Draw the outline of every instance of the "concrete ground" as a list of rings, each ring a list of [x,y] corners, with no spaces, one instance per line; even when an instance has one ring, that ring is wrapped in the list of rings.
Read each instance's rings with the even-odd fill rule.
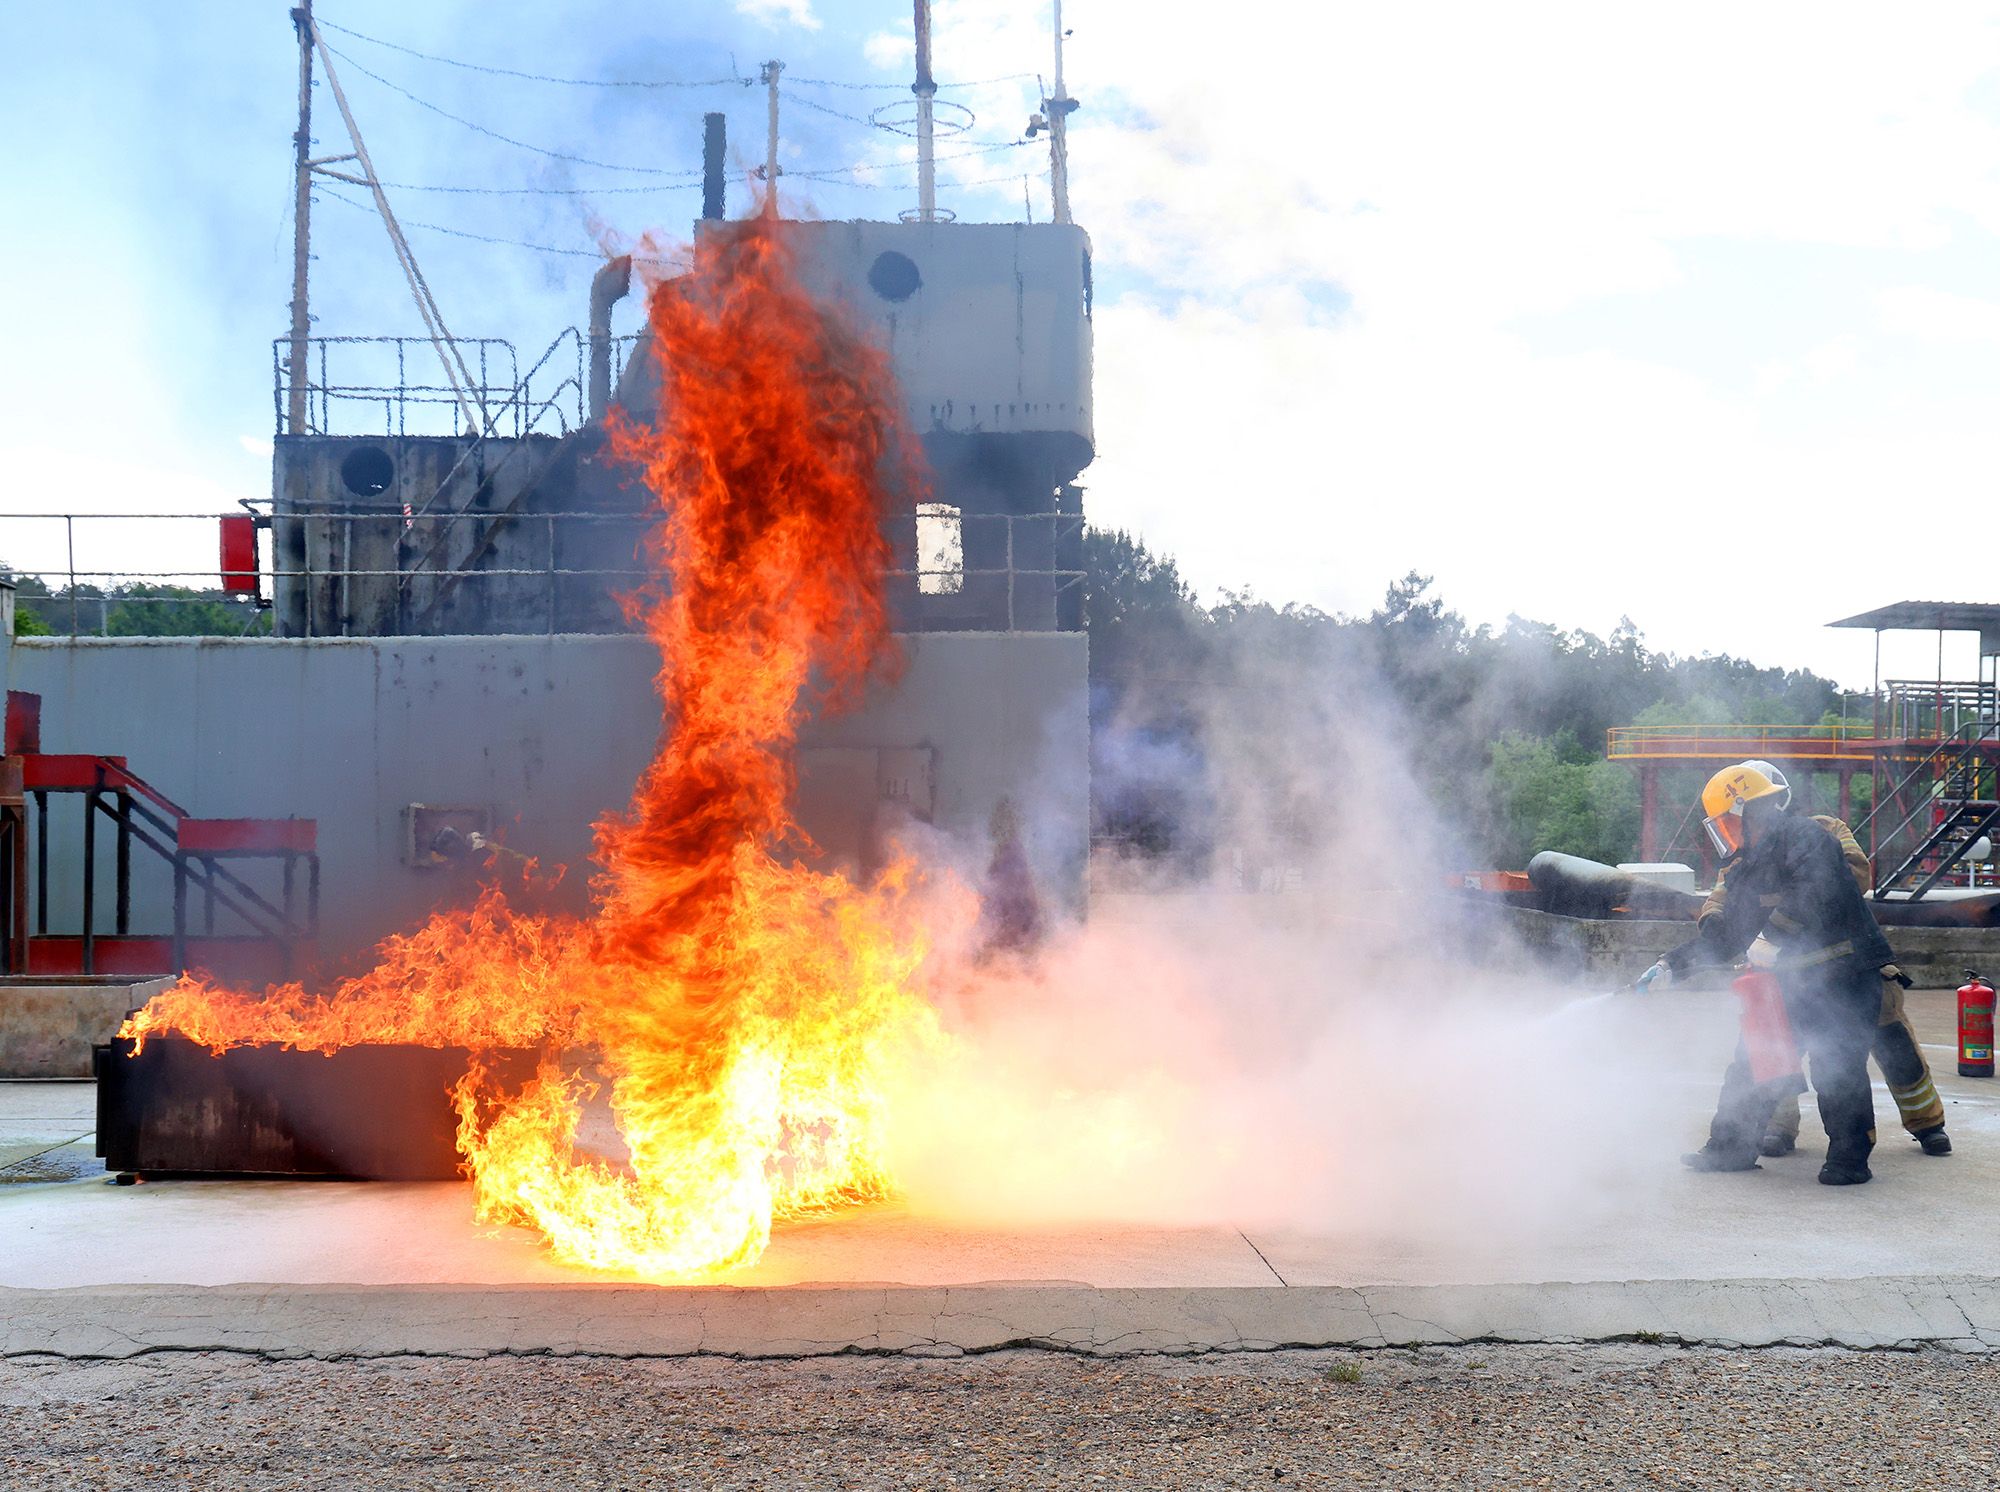
[[[887,1207],[779,1228],[764,1259],[711,1288],[655,1288],[559,1266],[523,1231],[476,1229],[463,1186],[174,1181],[112,1188],[90,1156],[89,1085],[0,1084],[0,1355],[135,1356],[166,1349],[348,1358],[410,1353],[788,1356],[859,1351],[947,1355],[1031,1345],[1102,1354],[1506,1341],[1668,1340],[1688,1343],[2000,1348],[2000,1278],[1991,1257],[2000,1229],[2000,1085],[1957,1078],[1951,1062],[1949,994],[1928,991],[1911,1000],[1960,1150],[1947,1160],[1926,1159],[1897,1131],[1885,1130],[1872,1186],[1839,1191],[1815,1185],[1816,1147],[1744,1175],[1691,1176],[1674,1159],[1697,1140],[1733,1030],[1724,995],[1682,995],[1646,1008],[1663,1050],[1681,1027],[1705,1033],[1676,1073],[1685,1127],[1628,1159],[1638,1181],[1568,1227],[1413,1230],[1393,1215],[1319,1227],[1075,1225],[1001,1229],[946,1223]]]

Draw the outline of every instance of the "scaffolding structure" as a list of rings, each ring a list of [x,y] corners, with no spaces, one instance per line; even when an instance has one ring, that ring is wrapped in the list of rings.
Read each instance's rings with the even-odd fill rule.
[[[1831,774],[1836,784],[1834,812],[1852,823],[1855,779],[1866,776],[1871,790],[1867,814],[1853,827],[1872,858],[1875,894],[1919,900],[1939,888],[1976,887],[2000,834],[2000,652],[2000,604],[1905,601],[1830,623],[1834,626],[1875,631],[1875,673],[1867,718],[1837,725],[1624,726],[1608,731],[1606,757],[1632,763],[1638,771],[1641,800],[1641,860],[1663,860],[1688,850],[1710,860],[1692,806],[1663,834],[1660,780],[1663,771],[1689,767],[1711,772],[1731,762],[1768,759],[1786,771],[1797,793],[1810,803],[1819,779]],[[1938,675],[1932,680],[1882,679],[1880,634],[1891,631],[1937,631]],[[1943,637],[1946,632],[1975,632],[1980,637],[1978,678],[1948,681],[1943,675]]]

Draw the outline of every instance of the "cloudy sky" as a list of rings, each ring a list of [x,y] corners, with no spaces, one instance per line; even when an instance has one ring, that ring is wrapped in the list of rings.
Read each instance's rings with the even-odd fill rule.
[[[1871,639],[1822,622],[1903,597],[2000,600],[1991,554],[2000,400],[2000,5],[1398,3],[1163,5],[1157,0],[1070,0],[1073,205],[1096,243],[1098,460],[1086,479],[1095,520],[1136,530],[1201,586],[1365,611],[1393,577],[1416,568],[1475,620],[1520,615],[1605,632],[1629,614],[1657,647],[1811,666],[1865,686]],[[268,491],[271,341],[286,325],[296,58],[284,0],[0,2],[0,126],[7,133],[0,273],[0,512],[211,512]],[[724,109],[741,166],[761,154],[760,61],[787,62],[783,154],[798,207],[832,217],[890,217],[915,200],[903,139],[868,126],[870,111],[908,97],[909,8],[883,0],[693,0],[680,4],[320,0],[318,11],[372,153],[454,332],[508,338],[530,355],[581,315],[598,230],[682,236],[695,211],[700,113]],[[1017,141],[1050,60],[1045,6],[937,0],[937,73],[973,120],[942,147],[945,201],[969,220],[1047,216],[1046,153]],[[379,223],[328,187],[315,211],[314,329],[324,335],[416,329]],[[50,564],[56,529],[0,517],[0,559]],[[1937,666],[1932,639],[1888,652],[1886,673],[1925,676]],[[118,552],[113,526],[83,525],[79,563]],[[345,148],[324,86],[315,129],[323,153]],[[1954,638],[1946,671],[1971,672],[1971,645]]]

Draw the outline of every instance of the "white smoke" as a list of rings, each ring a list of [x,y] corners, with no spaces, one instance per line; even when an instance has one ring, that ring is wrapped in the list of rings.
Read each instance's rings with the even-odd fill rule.
[[[1243,654],[1215,674],[1231,684],[1182,701],[1201,721],[1186,800],[1213,805],[1217,849],[1208,878],[1190,887],[1095,895],[1088,920],[1066,925],[1031,965],[957,969],[941,981],[956,1048],[897,1094],[894,1167],[915,1213],[978,1224],[1122,1222],[1291,1229],[1338,1236],[1390,1234],[1464,1256],[1580,1227],[1609,1214],[1701,1137],[1689,1124],[1718,1075],[1729,1032],[1692,1031],[1636,999],[1565,1009],[1581,991],[1533,972],[1500,941],[1471,938],[1444,869],[1454,826],[1436,824],[1404,765],[1403,733],[1380,682],[1352,664]],[[1144,746],[1150,773],[1173,754]]]

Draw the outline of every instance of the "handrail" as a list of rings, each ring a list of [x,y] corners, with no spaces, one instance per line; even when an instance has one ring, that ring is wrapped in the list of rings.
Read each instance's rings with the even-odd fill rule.
[[[184,818],[192,816],[157,789],[134,774],[127,768],[117,766],[105,758],[99,758],[99,775],[105,789],[113,791],[126,790],[138,793],[177,818]]]
[[[2000,733],[2000,723],[1976,720],[1963,723],[1944,739],[1877,802],[1854,829],[1857,838],[1870,829],[1878,815],[1902,796],[1919,778],[1938,776],[1937,770],[1949,752],[1957,760],[1970,755],[1973,748]],[[1876,833],[1874,843],[1891,843],[1914,823],[1918,816],[1932,807],[1937,798],[1933,794],[1918,803],[1886,834]],[[1961,742],[1957,738],[1975,727],[1979,733]]]
[[[1613,760],[1740,755],[1782,756],[1793,759],[1868,759],[1880,743],[1867,726],[1749,724],[1722,725],[1631,725],[1610,727],[1606,733],[1606,758]],[[1750,752],[1746,747],[1765,748]]]
[[[562,616],[590,614],[581,630],[625,630],[604,612],[603,598],[658,575],[641,554],[626,547],[661,519],[656,505],[580,512],[564,502],[560,510],[434,510],[425,522],[439,532],[463,520],[494,533],[552,530],[551,543],[494,545],[473,565],[413,570],[430,550],[433,567],[451,551],[437,548],[435,534],[414,534],[401,507],[368,503],[353,511],[279,511],[267,519],[281,530],[323,524],[334,533],[375,534],[380,543],[334,544],[331,566],[313,554],[302,559],[282,542],[260,557],[261,589],[278,603],[266,616],[279,618],[287,606],[309,606],[299,635],[313,635],[312,600],[296,589],[302,581],[369,584],[386,608],[384,625],[399,635],[417,635],[411,619],[437,583],[457,574],[455,585],[505,583],[502,577],[543,583],[510,588],[505,604],[534,612],[546,595],[551,633]],[[1079,540],[1086,521],[1076,512],[954,513],[935,531],[910,533],[907,509],[888,517],[892,557],[883,572],[891,600],[913,631],[981,627],[1017,631],[1074,630],[1081,625],[1075,590],[1085,579]],[[57,589],[68,577],[72,594],[89,585],[93,618],[100,598],[115,604],[129,587],[169,586],[193,591],[216,584],[214,561],[194,561],[170,552],[156,568],[90,570],[87,554],[25,571],[47,577],[58,607],[69,598]],[[523,461],[557,461],[576,448],[538,441]],[[212,514],[130,514],[131,519],[214,523]],[[604,538],[572,551],[562,542],[580,526]],[[212,605],[212,594],[190,594],[166,600]],[[546,480],[520,488],[525,496],[550,489]],[[339,563],[341,552],[367,557],[360,563]],[[1060,599],[1053,627],[1048,609],[1051,595]],[[394,611],[398,595],[411,603],[411,612]]]
[[[471,392],[481,404],[482,419],[469,424],[461,420],[459,392],[448,384],[413,383],[406,371],[406,350],[429,345],[428,338],[399,336],[317,336],[308,339],[306,367],[296,370],[289,365],[290,338],[273,339],[274,428],[280,435],[331,435],[335,404],[380,405],[383,415],[383,437],[407,435],[410,406],[451,408],[453,434],[497,433],[497,421],[507,406],[493,397],[520,389],[518,354],[510,340],[493,337],[454,338],[456,344],[474,354],[479,368]],[[335,383],[329,372],[329,347],[361,347],[393,350],[394,369],[368,370],[354,382]],[[290,429],[287,411],[289,390],[300,380],[304,381],[308,414],[304,428]],[[390,378],[395,382],[365,381],[371,377]]]

